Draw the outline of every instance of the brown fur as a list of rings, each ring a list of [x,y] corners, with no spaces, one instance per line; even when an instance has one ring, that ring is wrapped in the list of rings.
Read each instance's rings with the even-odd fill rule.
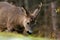
[[[41,6],[43,5],[39,6],[40,7],[36,9],[34,11],[31,15],[31,12],[28,16],[27,14],[28,14],[26,10],[22,7],[17,7],[13,5],[6,2],[0,2],[0,29],[7,29],[7,31],[10,31],[15,28],[16,25],[21,25],[19,26],[26,28],[23,30],[25,31],[23,32],[28,31],[29,34],[29,32],[32,33],[31,26],[30,28],[30,23],[32,20],[31,19],[32,17],[35,18],[39,12],[41,8],[40,9]],[[19,30],[20,30],[20,29],[19,28]]]
[[[10,31],[12,28],[15,28],[13,27],[17,25],[24,26],[23,23],[24,20],[26,16],[26,14],[25,10],[21,7],[17,7],[6,2],[0,2],[0,29],[1,27],[4,28],[8,28],[6,29]]]

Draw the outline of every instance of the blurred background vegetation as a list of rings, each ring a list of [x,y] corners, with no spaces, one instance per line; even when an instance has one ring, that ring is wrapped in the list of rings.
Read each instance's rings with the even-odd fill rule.
[[[47,37],[56,38],[54,37],[59,38],[60,36],[60,0],[0,0],[1,1],[6,1],[13,4],[14,5],[22,7],[23,5],[29,12],[33,12],[34,10],[35,9],[36,9],[38,5],[42,2],[43,5],[39,14],[36,19],[36,26],[35,24],[33,28],[32,28],[34,32],[33,33],[32,35],[34,36],[38,36],[41,37],[39,36],[43,37]]]

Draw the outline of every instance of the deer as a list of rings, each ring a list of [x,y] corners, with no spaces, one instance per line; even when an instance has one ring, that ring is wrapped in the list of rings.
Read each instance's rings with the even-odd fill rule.
[[[31,13],[27,11],[24,7],[18,7],[7,2],[0,2],[0,28],[4,29],[9,32],[17,26],[15,25],[21,25],[19,26],[24,27],[25,32],[32,33],[33,33],[32,28],[30,26],[31,21],[35,18],[36,18],[36,17],[40,11],[42,6],[42,3],[40,4],[38,8],[37,8]],[[20,30],[20,29],[19,28],[19,30]]]

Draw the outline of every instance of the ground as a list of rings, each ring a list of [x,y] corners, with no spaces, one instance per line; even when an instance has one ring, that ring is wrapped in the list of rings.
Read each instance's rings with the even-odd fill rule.
[[[32,37],[31,35],[27,36],[25,36],[21,34],[13,33],[4,32],[0,33],[0,39],[3,40],[57,40],[55,39],[46,38],[38,37]]]

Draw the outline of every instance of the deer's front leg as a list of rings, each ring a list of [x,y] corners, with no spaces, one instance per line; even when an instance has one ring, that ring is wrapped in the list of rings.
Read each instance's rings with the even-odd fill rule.
[[[6,23],[8,24],[5,26],[7,26],[7,30],[5,31],[9,32],[12,32],[13,28],[13,25],[9,24],[11,23]]]

